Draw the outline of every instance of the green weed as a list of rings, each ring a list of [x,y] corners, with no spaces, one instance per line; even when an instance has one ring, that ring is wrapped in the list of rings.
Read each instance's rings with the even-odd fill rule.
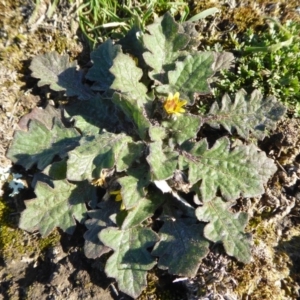
[[[300,40],[298,36],[300,27],[300,23],[288,22],[283,26],[276,22],[269,23],[268,29],[263,32],[256,33],[251,29],[247,30],[243,36],[239,39],[236,34],[231,34],[230,37],[234,45],[234,50],[236,53],[236,69],[224,70],[218,81],[216,90],[214,88],[214,94],[219,97],[225,92],[233,93],[242,88],[249,92],[254,88],[259,89],[264,95],[273,95],[284,103],[292,112],[296,117],[300,116],[300,95],[299,91],[300,69]]]
[[[152,22],[154,18],[168,11],[174,16],[178,16],[182,23],[187,17],[189,13],[189,8],[186,0],[180,1],[156,0],[143,0],[139,1],[125,0],[121,1],[111,0],[84,0],[78,8],[77,12],[79,17],[80,28],[88,39],[93,47],[98,43],[106,40],[109,36],[113,38],[119,38],[123,36],[134,26],[144,29],[146,25]]]

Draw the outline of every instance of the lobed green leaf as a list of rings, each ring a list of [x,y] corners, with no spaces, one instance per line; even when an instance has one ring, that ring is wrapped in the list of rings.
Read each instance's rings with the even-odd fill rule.
[[[169,133],[172,138],[173,136],[175,140],[179,145],[184,142],[196,137],[200,127],[202,125],[202,121],[200,117],[193,115],[188,114],[184,114],[175,119],[171,119],[161,122],[164,127],[169,129]]]
[[[55,91],[66,91],[67,96],[71,97],[74,96],[78,96],[79,99],[84,100],[89,99],[94,96],[93,92],[87,86],[82,83],[83,79],[83,73],[76,70],[77,61],[70,63],[68,55],[60,55],[56,52],[50,52],[42,55],[36,56],[32,61],[30,67],[32,71],[32,77],[40,79],[38,83],[38,86],[50,85],[50,88]]]
[[[148,101],[147,96],[147,88],[144,84],[140,82],[143,74],[142,70],[136,66],[134,59],[129,56],[119,52],[113,62],[113,66],[110,68],[110,72],[114,75],[115,78],[111,86],[111,88],[115,90],[120,92],[125,95],[133,101],[139,108]]]
[[[143,38],[144,46],[148,51],[143,54],[145,61],[153,70],[149,74],[150,78],[160,81],[162,83],[166,83],[166,75],[167,71],[172,70],[175,62],[179,57],[186,54],[186,52],[182,51],[187,45],[190,39],[190,38],[187,34],[181,33],[179,31],[180,26],[175,22],[172,16],[167,12],[163,17],[156,19],[153,24],[146,27],[147,31],[151,34],[144,34]]]
[[[212,68],[215,73],[225,69],[229,69],[231,66],[235,58],[233,54],[229,52],[213,52],[214,58],[214,62],[212,66]]]
[[[126,169],[141,155],[144,147],[142,143],[136,143],[132,142],[132,138],[124,134],[116,134],[105,132],[95,136],[86,137],[81,140],[78,147],[69,153],[67,172],[67,177],[69,180],[80,181],[86,179],[91,180],[94,178],[99,178],[101,174],[101,170],[105,168],[112,168],[115,166],[118,172],[124,171]]]
[[[61,117],[61,112],[53,106],[49,104],[43,109],[39,108],[41,107],[36,107],[29,113],[23,116],[20,120],[18,124],[18,129],[25,131],[29,130],[28,129],[29,123],[33,120],[35,120],[44,125],[47,129],[51,130],[53,126],[53,119],[55,118],[60,119]]]
[[[118,202],[114,201],[108,201],[103,201],[98,204],[98,209],[89,211],[88,213],[89,219],[85,221],[85,226],[89,229],[85,232],[84,237],[85,241],[84,248],[85,255],[89,258],[97,258],[110,251],[111,249],[102,243],[99,238],[99,234],[104,228],[115,225],[112,219],[112,215],[115,215],[119,210],[120,206]]]
[[[128,169],[128,175],[130,176],[125,176],[118,179],[118,181],[121,186],[121,190],[122,200],[125,207],[128,210],[132,208],[138,204],[138,202],[146,195],[145,188],[150,184],[149,172],[148,168],[146,168],[142,165],[141,167],[133,169]]]
[[[86,218],[86,213],[85,200],[89,200],[82,196],[85,192],[81,187],[71,184],[65,180],[54,181],[54,188],[42,182],[38,182],[35,189],[35,193],[38,198],[25,201],[26,208],[21,215],[19,227],[25,230],[32,232],[38,229],[42,236],[47,236],[54,228],[58,227],[70,234],[74,232],[76,225],[76,221],[83,222]]]
[[[158,239],[157,235],[151,229],[147,228],[136,227],[125,230],[120,230],[116,228],[108,227],[110,228],[103,229],[100,234],[100,239],[106,246],[111,248],[114,250],[114,254],[109,258],[106,264],[105,269],[107,276],[115,278],[118,283],[119,289],[132,297],[136,299],[147,285],[147,271],[151,269],[156,263],[154,259],[147,250],[147,248],[152,247]]]
[[[223,96],[221,109],[216,101],[211,108],[205,122],[212,127],[219,129],[221,124],[231,134],[235,131],[242,137],[248,140],[250,131],[256,138],[262,140],[268,131],[275,129],[276,123],[285,113],[286,109],[282,104],[276,101],[274,97],[270,96],[264,100],[263,96],[259,90],[253,91],[249,99],[246,98],[246,93],[243,89],[236,93],[234,103],[227,94]]]
[[[231,204],[230,203],[226,203],[220,198],[216,198],[209,201],[205,202],[203,206],[196,209],[196,216],[200,221],[209,222],[204,229],[204,234],[206,238],[216,243],[218,242],[222,242],[227,253],[229,255],[233,256],[242,262],[249,263],[251,258],[251,239],[249,235],[244,233],[244,229],[248,221],[248,213],[232,213],[228,210]]]
[[[214,61],[214,57],[212,52],[198,52],[194,54],[186,56],[186,58],[182,61],[177,61],[175,70],[169,71],[168,74],[168,83],[156,87],[157,92],[163,94],[174,93],[175,91],[180,93],[181,97],[186,100],[190,103],[194,103],[194,93],[207,93],[210,91],[209,88],[208,80],[214,73],[212,68],[212,64]]]
[[[130,210],[129,211],[127,215],[122,224],[122,229],[128,229],[139,225],[144,221],[149,218],[153,216],[156,210],[164,201],[164,199],[160,192],[155,194],[152,193],[151,195],[146,195],[148,196],[141,199],[140,197],[138,202],[136,206]]]
[[[99,133],[100,129],[105,129],[108,131],[118,130],[121,131],[123,125],[119,123],[127,124],[124,120],[120,120],[120,116],[111,100],[106,99],[98,95],[99,96],[94,97],[87,101],[75,101],[70,105],[66,105],[64,108],[68,116],[75,120],[75,127],[79,129],[84,135]]]
[[[187,21],[183,23],[181,24],[183,32],[186,34],[190,37],[190,39],[188,43],[185,47],[184,50],[191,52],[196,51],[201,42],[199,36],[199,32],[196,27],[199,25],[193,22]]]
[[[39,169],[42,170],[52,162],[53,158],[57,155],[62,158],[71,150],[75,148],[78,144],[80,137],[76,130],[71,128],[66,128],[58,118],[54,118],[53,122],[53,126],[51,130],[37,120],[32,120],[30,123],[28,132],[20,131],[16,131],[15,133],[13,142],[8,151],[7,157],[15,163],[21,165],[26,169],[30,169],[35,163]]]
[[[151,124],[148,118],[147,119],[147,114],[145,108],[143,104],[137,104],[137,101],[130,97],[129,96],[125,96],[121,94],[116,92],[114,94],[112,99],[115,104],[120,108],[133,123],[135,126],[136,131],[139,135],[142,140],[145,140],[147,136],[147,131]]]
[[[166,134],[168,133],[164,127],[158,126],[150,126],[149,131],[149,135],[152,141],[157,141],[165,139],[168,135]]]
[[[201,261],[208,253],[209,242],[203,237],[203,225],[199,224],[190,225],[186,224],[184,220],[180,218],[169,218],[164,221],[164,223],[159,232],[160,241],[155,246],[151,254],[159,257],[158,267],[162,269],[168,269],[169,273],[172,274],[182,276],[195,277]]]
[[[144,46],[141,40],[142,31],[141,30],[138,26],[134,25],[133,26],[127,33],[126,36],[118,41],[118,44],[120,44],[124,53],[129,53],[134,56],[134,58],[138,59],[138,65],[142,67],[142,68],[146,66],[144,61],[143,56],[142,56],[145,50]]]
[[[269,159],[264,152],[259,152],[257,147],[253,145],[246,145],[238,146],[230,151],[229,139],[225,137],[216,141],[212,148],[208,149],[206,138],[198,142],[184,145],[183,149],[188,150],[181,153],[184,163],[180,162],[180,165],[189,168],[189,180],[192,185],[201,180],[200,190],[203,201],[208,201],[214,198],[218,189],[226,200],[236,199],[241,196],[248,197],[254,197],[260,195],[264,192],[264,185],[270,177],[277,170],[273,160]]]
[[[168,146],[163,148],[163,144],[162,141],[156,141],[149,144],[149,154],[146,158],[150,166],[152,174],[155,180],[160,180],[167,179],[172,177],[175,170],[176,170],[178,157],[179,154],[175,151],[174,151]]]
[[[109,71],[113,64],[113,62],[117,55],[122,51],[120,45],[114,45],[112,40],[108,39],[95,50],[91,53],[91,57],[93,64],[86,75],[86,78],[94,82],[92,89],[98,91],[104,91],[108,90],[114,80],[114,75]]]
[[[49,165],[44,169],[43,174],[47,175],[54,180],[61,180],[66,179],[67,167],[67,160],[65,159],[62,160],[57,162],[54,162],[50,165]]]

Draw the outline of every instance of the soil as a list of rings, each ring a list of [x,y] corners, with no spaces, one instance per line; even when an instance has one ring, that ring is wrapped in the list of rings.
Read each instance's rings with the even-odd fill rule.
[[[299,298],[300,270],[300,203],[300,119],[286,118],[280,123],[275,131],[258,146],[278,163],[278,171],[270,181],[263,196],[256,199],[239,199],[238,208],[248,212],[251,217],[247,230],[253,234],[253,261],[247,265],[243,265],[226,256],[220,245],[213,246],[208,257],[203,260],[196,278],[172,283],[175,278],[162,271],[155,270],[148,275],[148,288],[139,299],[275,299],[295,299]],[[132,299],[117,290],[117,285],[113,279],[107,278],[104,271],[105,256],[96,260],[87,259],[83,251],[84,241],[82,236],[85,230],[84,226],[78,226],[72,237],[57,230],[48,237],[43,239],[37,234],[30,234],[18,229],[18,221],[20,213],[25,207],[24,200],[34,197],[33,191],[25,188],[11,198],[7,181],[3,180],[2,195],[0,199],[0,299],[99,299],[103,300],[116,299]],[[67,0],[61,2],[51,17],[46,17],[51,0],[43,0],[37,9],[32,1],[17,1],[1,0],[0,5],[0,60],[0,167],[4,168],[12,165],[5,155],[21,117],[36,107],[52,101],[54,96],[45,88],[37,88],[37,81],[30,76],[29,63],[35,55],[55,50],[61,53],[68,53],[71,59],[76,59],[82,67],[89,65],[89,48],[78,28],[78,22],[75,11],[77,7],[72,7]],[[30,175],[15,165],[11,171],[21,174],[25,185]]]

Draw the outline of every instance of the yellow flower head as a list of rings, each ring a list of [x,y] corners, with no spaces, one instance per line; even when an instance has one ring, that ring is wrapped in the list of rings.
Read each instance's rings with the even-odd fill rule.
[[[100,174],[100,178],[93,179],[91,182],[92,185],[97,186],[106,187],[106,180],[107,178],[112,176],[114,172],[114,169],[102,169]]]
[[[91,183],[92,185],[97,186],[102,186],[100,187],[104,186],[106,181],[105,180],[105,176],[102,172],[100,176],[101,176],[101,177],[97,179],[93,179]]]
[[[115,196],[115,201],[121,201],[122,199],[121,190],[118,190],[114,191],[110,191],[110,195],[115,195],[116,197]]]
[[[122,201],[122,199],[121,190],[118,190],[114,191],[110,191],[110,195],[115,195],[116,197],[115,196],[115,201]],[[119,209],[124,210],[125,210],[125,206],[124,203],[121,203],[121,208]]]
[[[180,114],[185,112],[185,109],[182,107],[188,102],[185,100],[180,100],[179,97],[179,92],[174,93],[174,97],[172,93],[169,93],[167,100],[165,101],[163,106],[164,106],[165,111],[170,115],[172,114],[176,116],[180,115]]]

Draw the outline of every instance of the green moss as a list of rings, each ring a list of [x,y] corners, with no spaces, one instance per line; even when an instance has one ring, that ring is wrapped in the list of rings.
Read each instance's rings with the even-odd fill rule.
[[[55,49],[56,49],[58,53],[62,53],[67,52],[70,47],[69,48],[70,41],[67,37],[63,36],[60,34],[55,34],[54,39],[55,45]]]
[[[147,287],[137,299],[138,300],[146,300],[150,299],[161,300],[181,300],[185,299],[185,295],[183,291],[177,288],[175,284],[170,281],[166,282],[163,278],[169,276],[162,276],[162,271],[156,267],[147,273]]]
[[[239,7],[233,10],[232,17],[232,21],[236,24],[237,28],[237,32],[243,32],[250,28],[254,29],[260,26],[264,23],[262,15],[260,15],[258,11],[254,9],[250,6],[245,6],[247,7]]]
[[[146,288],[139,297],[138,300],[142,300],[150,298],[150,300],[152,295],[152,298],[155,294],[156,296],[156,289],[157,289],[156,287],[158,283],[158,278],[155,274],[154,272],[149,272],[147,276],[147,286]],[[158,298],[155,296],[155,300],[156,299]]]
[[[60,239],[60,233],[56,230],[47,237],[41,238],[35,235],[31,235],[17,228],[17,224],[14,224],[9,215],[13,212],[8,206],[3,198],[0,198],[0,255],[5,259],[13,259],[25,254],[30,255],[33,253],[42,253],[50,247],[54,246],[58,243]]]
[[[290,269],[291,261],[288,255],[282,251],[278,251],[277,247],[278,243],[278,235],[276,226],[270,217],[271,211],[267,211],[262,214],[255,216],[250,220],[247,227],[247,231],[253,233],[253,258],[252,262],[246,265],[241,265],[237,263],[233,263],[231,272],[232,276],[238,280],[238,284],[235,291],[239,299],[246,299],[251,297],[251,300],[271,299],[275,300],[288,299],[294,299],[296,291],[291,287],[296,285],[294,281],[290,276]],[[289,290],[286,286],[290,286]]]
[[[60,237],[61,237],[58,231],[59,230],[54,230],[50,235],[44,238],[40,238],[38,241],[38,249],[42,252],[43,252],[48,249],[55,246],[56,245],[60,242]]]
[[[226,9],[226,7],[221,5],[220,3],[213,0],[205,0],[203,1],[199,1],[195,2],[194,1],[195,5],[192,11],[192,15],[195,15],[207,9],[215,7],[221,10],[224,9]]]
[[[240,1],[238,7],[232,8],[228,5],[221,4],[224,1],[206,0],[191,3],[190,6],[192,7],[190,16],[192,16],[205,10],[214,7],[219,9],[219,13],[213,16],[207,17],[205,21],[200,22],[199,38],[201,41],[201,48],[213,48],[215,44],[221,45],[222,49],[231,51],[236,48],[235,46],[236,40],[232,39],[234,35],[238,40],[242,39],[246,32],[250,29],[254,33],[260,34],[266,30],[266,22],[265,17],[270,17],[277,18],[282,24],[289,20],[300,21],[300,16],[295,9],[300,5],[298,0],[290,1],[278,0],[274,2],[269,0],[249,1],[244,0]],[[215,26],[211,26],[212,22]],[[211,19],[214,21],[209,21]]]

